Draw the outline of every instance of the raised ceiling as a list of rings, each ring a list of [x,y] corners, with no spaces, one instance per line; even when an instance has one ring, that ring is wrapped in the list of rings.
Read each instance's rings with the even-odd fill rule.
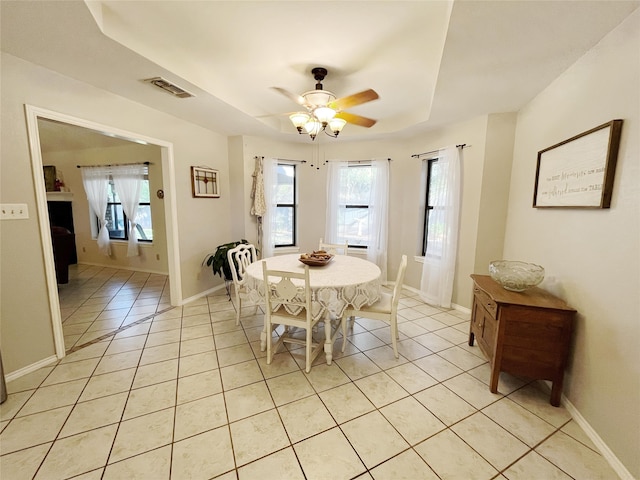
[[[349,2],[285,1],[1,1],[1,50],[226,135],[259,135],[294,141],[310,141],[306,136],[298,136],[286,117],[279,114],[297,109],[295,104],[271,88],[277,86],[298,94],[312,89],[315,83],[309,71],[316,65],[330,70],[323,86],[340,97],[373,87],[381,98],[349,111],[379,120],[370,130],[348,124],[341,135],[342,139],[395,138],[484,114],[517,111],[638,7],[639,1],[353,1]],[[196,98],[179,99],[146,84],[141,79],[162,76],[195,94]]]

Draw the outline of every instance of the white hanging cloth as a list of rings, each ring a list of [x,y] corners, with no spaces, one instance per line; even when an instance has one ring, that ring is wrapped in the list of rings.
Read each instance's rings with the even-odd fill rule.
[[[431,185],[430,195],[433,201],[433,208],[429,215],[429,221],[426,252],[424,259],[420,289],[420,295],[423,300],[432,305],[450,308],[452,296],[457,253],[461,192],[461,164],[462,160],[461,149],[453,146],[439,150],[437,163],[440,173]]]
[[[83,167],[81,171],[83,183],[89,205],[99,220],[100,225],[97,240],[97,245],[100,252],[106,256],[110,256],[110,246],[109,233],[106,224],[106,212],[108,200],[108,187],[110,167]]]
[[[142,183],[147,172],[147,166],[143,164],[133,164],[131,165],[115,165],[111,167],[111,174],[114,182],[114,186],[121,203],[129,225],[128,234],[128,242],[127,257],[139,256],[138,243],[138,235],[136,219],[140,197]]]
[[[275,252],[274,234],[273,234],[275,226],[276,210],[277,205],[275,192],[276,188],[278,162],[276,158],[268,158],[264,160],[263,168],[264,182],[264,190],[265,210],[262,219],[263,237],[262,246],[261,258],[267,258],[273,256]]]
[[[257,217],[257,249],[262,258],[266,258],[262,255],[263,251],[263,243],[262,239],[263,235],[263,217],[265,214],[267,209],[265,199],[265,187],[263,171],[263,157],[255,157],[255,167],[253,175],[253,182],[251,194],[251,198],[253,199],[252,205],[249,213]]]

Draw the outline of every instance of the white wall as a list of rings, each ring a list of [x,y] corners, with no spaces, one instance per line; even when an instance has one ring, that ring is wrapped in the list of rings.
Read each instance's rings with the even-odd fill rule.
[[[44,270],[43,249],[52,247],[42,244],[39,233],[35,195],[25,116],[25,104],[31,105],[172,143],[174,152],[176,191],[171,193],[177,198],[178,240],[176,247],[182,272],[181,284],[183,299],[199,294],[222,282],[200,266],[206,253],[230,236],[230,199],[227,194],[218,199],[191,198],[190,165],[203,165],[219,169],[222,180],[221,191],[229,192],[228,178],[227,141],[225,137],[184,121],[3,53],[2,58],[0,102],[2,122],[1,136],[0,191],[2,203],[26,203],[30,214],[29,220],[4,221],[0,224],[1,304],[0,346],[6,375],[55,355]]]
[[[638,346],[640,335],[640,154],[639,150],[640,106],[640,12],[638,10],[525,107],[518,116],[505,245],[505,257],[533,261],[545,267],[548,275],[557,279],[569,304],[577,309],[573,350],[563,392],[635,478],[640,478],[640,354]],[[624,123],[610,209],[594,210],[532,208],[537,152],[613,119],[623,119]]]

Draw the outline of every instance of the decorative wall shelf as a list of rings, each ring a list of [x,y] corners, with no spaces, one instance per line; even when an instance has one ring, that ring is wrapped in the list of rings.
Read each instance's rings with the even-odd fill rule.
[[[47,201],[54,201],[71,202],[73,199],[73,192],[47,192]]]

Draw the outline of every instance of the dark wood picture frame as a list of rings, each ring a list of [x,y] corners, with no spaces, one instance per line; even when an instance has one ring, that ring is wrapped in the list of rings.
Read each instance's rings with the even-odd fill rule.
[[[43,165],[43,171],[45,183],[45,189],[47,192],[51,192],[55,191],[55,186],[57,175],[56,166]]]
[[[616,119],[589,130],[538,152],[533,201],[533,208],[593,208],[597,209],[610,208],[616,166],[623,120]]]
[[[192,194],[194,198],[220,198],[219,181],[219,174],[218,170],[207,167],[201,167],[191,166],[191,174]]]

